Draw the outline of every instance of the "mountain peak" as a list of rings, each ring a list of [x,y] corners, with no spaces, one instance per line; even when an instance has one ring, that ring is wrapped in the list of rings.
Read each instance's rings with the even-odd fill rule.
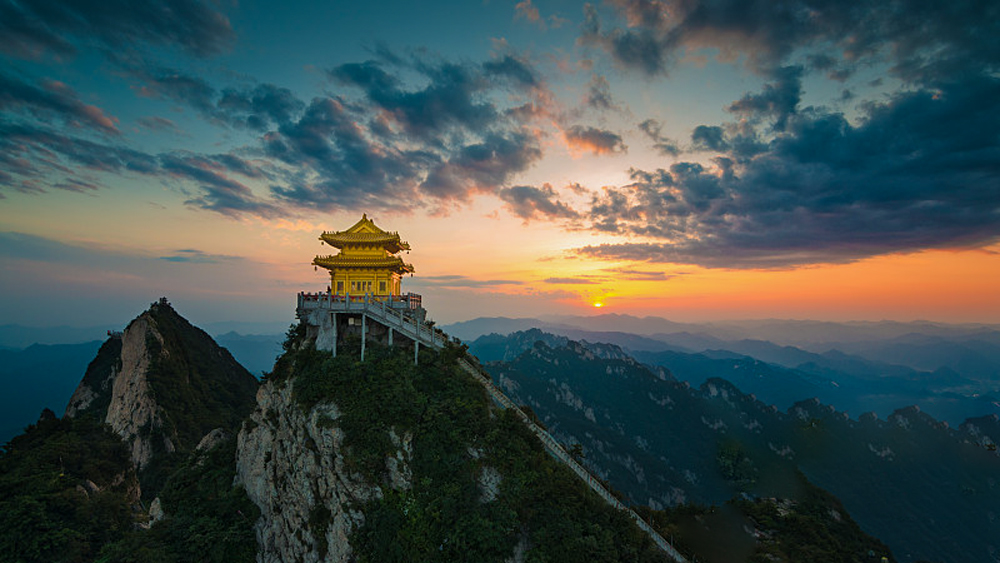
[[[219,427],[232,433],[254,406],[257,381],[205,332],[192,325],[174,309],[166,298],[161,298],[131,322],[122,333],[112,335],[101,348],[72,397],[66,412],[67,416],[91,415],[105,422],[130,445],[132,462],[140,470],[147,469],[157,456],[193,450],[205,434]]]

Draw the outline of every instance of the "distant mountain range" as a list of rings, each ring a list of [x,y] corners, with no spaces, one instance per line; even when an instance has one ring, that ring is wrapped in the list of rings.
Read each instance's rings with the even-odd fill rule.
[[[723,377],[766,402],[785,409],[796,401],[815,397],[855,417],[871,411],[884,418],[900,407],[915,405],[939,419],[955,425],[970,417],[1000,413],[1000,329],[991,325],[952,325],[922,322],[840,323],[801,321],[750,321],[727,323],[678,323],[653,317],[639,318],[622,315],[603,315],[594,317],[561,317],[538,319],[482,318],[443,327],[445,331],[471,343],[485,335],[501,336],[535,327],[574,340],[615,344],[643,362],[669,368],[677,378],[698,386],[710,377]],[[754,332],[775,337],[776,341],[762,339]]]
[[[0,349],[0,444],[6,443],[12,437],[23,432],[26,426],[37,421],[44,407],[61,413],[65,408],[69,398],[87,367],[101,345],[100,340],[74,344],[58,344],[52,345],[34,344],[24,349]]]
[[[59,413],[65,409],[69,398],[110,329],[119,330],[125,327],[56,327],[45,329],[4,324],[0,329],[0,445],[22,432],[27,425],[35,422],[45,407]],[[227,332],[216,337],[218,343],[228,349],[242,365],[258,378],[272,369],[275,359],[280,353],[284,334],[245,335],[234,332]]]
[[[644,366],[613,345],[576,342],[559,335],[532,330],[506,336],[488,335],[471,342],[470,351],[479,355],[496,382],[514,401],[528,406],[559,440],[569,447],[577,443],[587,465],[635,502],[661,508],[686,502],[718,505],[744,492],[756,497],[798,497],[794,472],[800,469],[811,482],[836,495],[864,530],[888,543],[899,561],[989,562],[1000,547],[1000,525],[995,508],[1000,505],[999,458],[995,447],[1000,439],[1000,417],[993,415],[969,419],[954,429],[913,407],[901,408],[881,419],[867,414],[856,420],[817,400],[803,400],[781,410],[753,397],[726,380],[772,380],[776,387],[822,385],[822,380],[751,359],[712,358],[701,354],[657,353],[669,369]],[[716,375],[693,385],[673,377],[674,367],[706,373],[716,368]]]

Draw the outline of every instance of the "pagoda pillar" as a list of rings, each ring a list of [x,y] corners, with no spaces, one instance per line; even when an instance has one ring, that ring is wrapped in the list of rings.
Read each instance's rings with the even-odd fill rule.
[[[338,340],[337,327],[337,313],[331,311],[332,327],[332,345],[331,352],[333,357],[336,357],[337,353],[337,344]]]

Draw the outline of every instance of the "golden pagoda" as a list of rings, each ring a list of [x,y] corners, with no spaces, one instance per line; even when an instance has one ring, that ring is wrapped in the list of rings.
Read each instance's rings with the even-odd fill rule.
[[[401,251],[410,249],[409,243],[401,240],[397,232],[390,233],[379,228],[364,214],[360,221],[344,231],[324,232],[319,239],[341,251],[335,255],[315,257],[312,263],[330,271],[331,279],[330,290],[333,295],[371,295],[375,297],[397,296],[401,294],[401,279],[404,274],[414,272],[413,266],[404,262],[397,254]]]

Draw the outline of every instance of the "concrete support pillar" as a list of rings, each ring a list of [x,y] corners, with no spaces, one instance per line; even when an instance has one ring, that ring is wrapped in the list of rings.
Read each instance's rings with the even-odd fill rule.
[[[418,360],[419,342],[418,340],[414,340],[414,365],[418,365]]]
[[[392,327],[388,327],[388,344],[390,347],[393,346],[393,333],[394,331]]]
[[[338,331],[337,322],[337,313],[331,311],[332,325],[332,347],[331,352],[333,357],[336,357],[337,353],[337,344],[338,338],[337,329]]]
[[[361,334],[361,360],[363,363],[365,355],[366,335],[366,317],[367,315],[363,313],[362,315]]]

